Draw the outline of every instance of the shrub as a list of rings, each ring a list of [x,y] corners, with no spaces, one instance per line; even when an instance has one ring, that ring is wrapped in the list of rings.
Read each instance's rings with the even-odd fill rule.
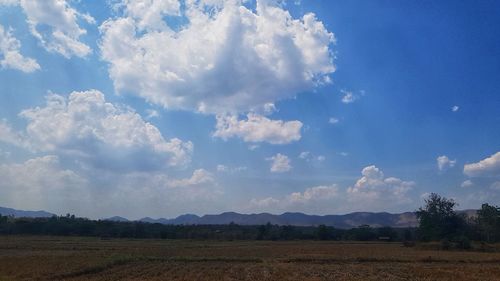
[[[446,238],[441,240],[440,246],[442,250],[449,250],[453,247],[452,246],[451,242],[447,239]]]

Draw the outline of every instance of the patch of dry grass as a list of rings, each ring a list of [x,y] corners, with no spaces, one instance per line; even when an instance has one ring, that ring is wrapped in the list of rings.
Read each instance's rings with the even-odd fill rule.
[[[226,241],[148,240],[116,239],[102,240],[97,238],[61,237],[5,237],[0,237],[0,281],[9,280],[500,280],[500,252],[439,251],[428,247],[405,248],[398,243],[349,243],[304,241],[282,242],[260,241]]]

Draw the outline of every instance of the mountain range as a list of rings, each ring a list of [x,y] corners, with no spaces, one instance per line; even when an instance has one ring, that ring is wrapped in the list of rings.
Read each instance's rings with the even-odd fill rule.
[[[18,210],[10,208],[0,207],[0,214],[4,216],[25,217],[51,217],[56,215],[45,211],[30,211]]]
[[[137,220],[142,222],[178,225],[201,225],[228,224],[233,223],[241,225],[259,225],[268,223],[280,225],[311,226],[316,226],[322,224],[339,228],[351,228],[363,225],[369,225],[373,227],[387,226],[394,227],[414,227],[418,225],[418,221],[414,212],[407,212],[394,214],[385,212],[357,212],[341,215],[309,215],[297,212],[288,212],[278,215],[268,213],[250,214],[242,214],[234,212],[225,212],[220,214],[199,216],[191,214],[182,215],[172,219],[161,218],[157,219],[147,217]],[[44,211],[26,211],[0,207],[0,214],[18,217],[50,217],[55,215]],[[103,219],[105,220],[121,222],[126,222],[131,221],[126,218],[118,216]],[[477,210],[465,210],[459,212],[464,213],[468,216],[474,216]]]
[[[227,224],[233,223],[241,225],[259,225],[268,223],[280,225],[311,226],[316,226],[322,224],[339,228],[351,228],[366,224],[375,227],[381,226],[402,227],[410,227],[417,226],[418,222],[414,213],[410,212],[395,214],[384,212],[375,213],[371,212],[358,212],[342,215],[311,215],[295,212],[296,213],[289,212],[278,215],[268,213],[250,214],[243,214],[232,212],[225,212],[220,214],[199,216],[190,214],[180,216],[173,219],[167,219],[163,218],[157,219],[153,219],[148,217],[138,220],[143,222],[180,225],[187,225],[196,224],[200,225]]]

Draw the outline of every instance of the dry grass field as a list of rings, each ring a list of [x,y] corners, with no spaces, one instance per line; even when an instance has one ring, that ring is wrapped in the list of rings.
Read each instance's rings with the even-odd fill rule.
[[[102,240],[98,238],[34,237],[0,236],[0,280],[200,280],[482,280],[500,280],[500,252],[448,251],[431,250],[419,247],[413,248],[402,247],[401,243],[355,243],[300,241],[286,242],[257,241],[224,241],[150,240],[130,240],[120,239]]]

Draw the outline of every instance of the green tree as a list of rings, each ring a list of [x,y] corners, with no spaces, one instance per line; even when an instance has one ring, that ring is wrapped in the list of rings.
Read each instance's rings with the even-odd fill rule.
[[[377,233],[380,239],[381,238],[383,237],[386,238],[390,241],[393,241],[398,239],[398,234],[393,228],[388,226],[385,226],[378,229],[377,228]]]
[[[293,226],[289,225],[285,225],[280,227],[280,234],[279,236],[281,240],[291,240],[295,238],[295,229]]]
[[[487,204],[483,204],[481,208],[477,213],[477,222],[483,238],[488,242],[495,242],[500,241],[500,209],[498,206],[494,206]]]
[[[463,216],[459,216],[453,209],[458,205],[454,200],[445,198],[433,192],[425,201],[425,206],[420,208],[416,213],[419,223],[419,230],[420,238],[425,241],[433,240],[450,239],[460,235],[465,229],[465,220]]]
[[[366,225],[361,225],[356,228],[350,229],[347,233],[347,239],[351,240],[360,241],[368,241],[377,239],[376,234],[373,230],[373,228],[368,225],[364,224]]]
[[[260,225],[258,228],[257,240],[262,240],[269,239],[270,234],[272,229],[272,226],[270,222],[269,222],[265,225]]]
[[[322,224],[318,226],[317,231],[317,236],[319,240],[329,240],[333,238],[333,228]]]

